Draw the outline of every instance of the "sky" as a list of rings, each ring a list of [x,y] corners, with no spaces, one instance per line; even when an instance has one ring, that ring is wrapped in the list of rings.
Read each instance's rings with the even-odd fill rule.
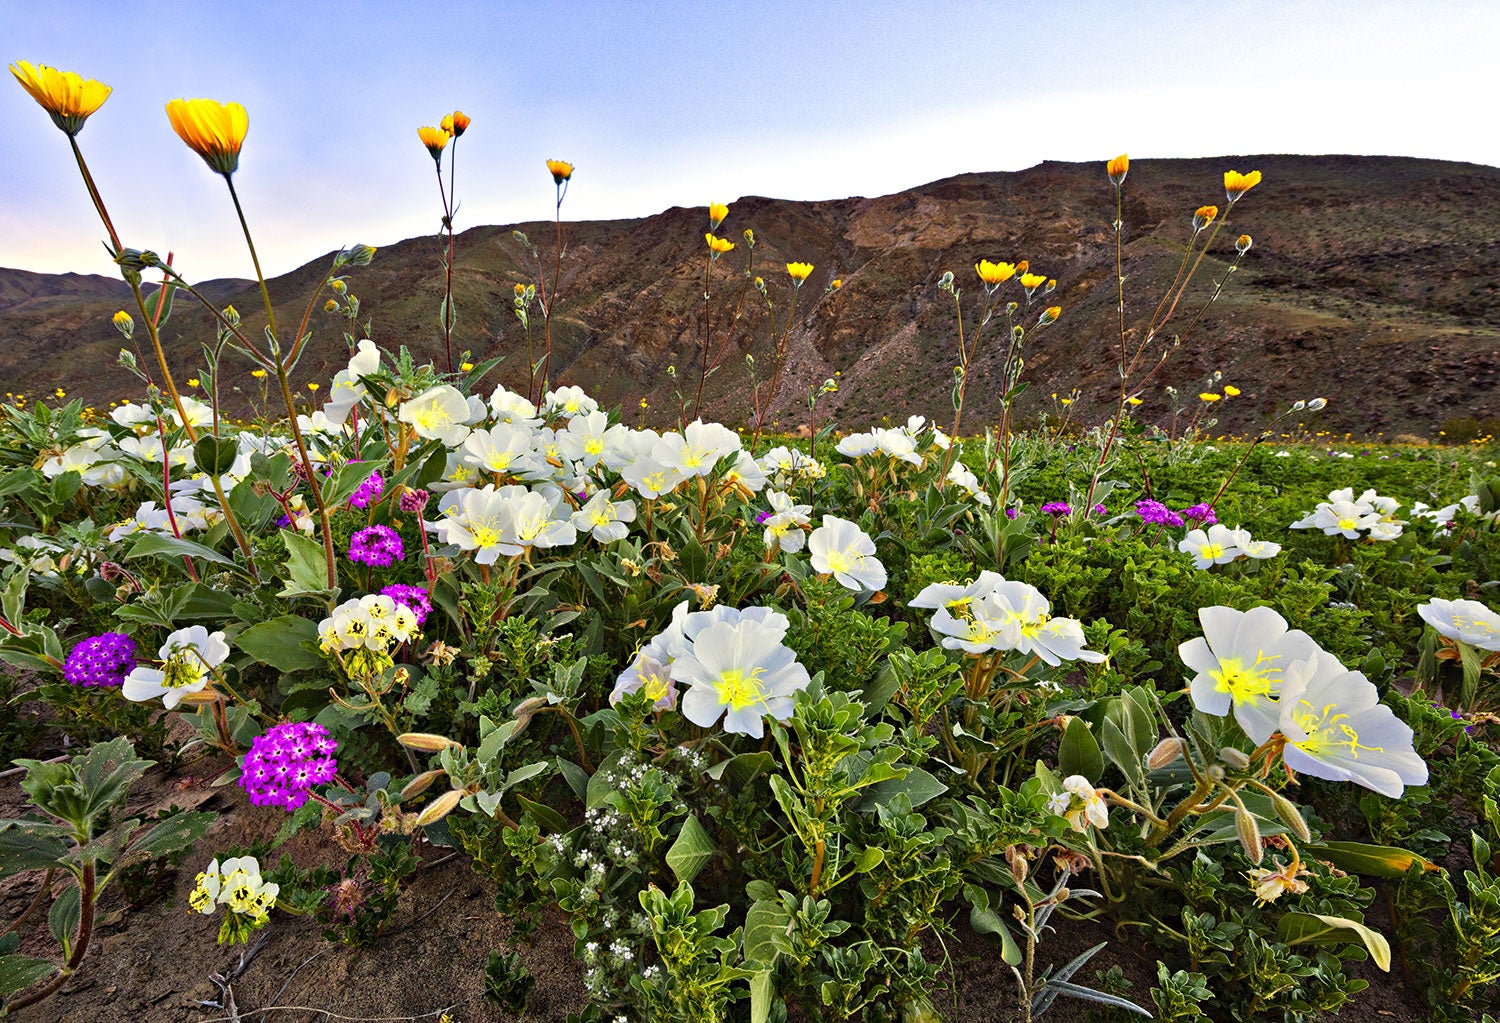
[[[0,56],[75,71],[115,89],[78,138],[125,245],[176,253],[176,266],[190,281],[253,274],[223,181],[173,135],[163,108],[169,99],[206,97],[247,107],[250,127],[235,180],[267,275],[284,273],[341,246],[386,244],[438,230],[441,211],[433,165],[416,132],[458,108],[474,122],[457,146],[458,228],[549,219],[555,194],[544,161],[564,158],[577,166],[562,212],[570,220],[634,217],[754,195],[803,200],[886,194],[964,172],[1021,170],[1047,159],[1080,161],[1286,153],[1420,156],[1500,166],[1491,83],[1500,12],[1496,0],[1317,0],[1208,3],[1201,0],[952,2],[865,0],[861,3],[591,0],[515,2],[230,2],[122,3],[117,0],[2,0]],[[0,88],[0,267],[115,274],[64,136],[12,78]]]

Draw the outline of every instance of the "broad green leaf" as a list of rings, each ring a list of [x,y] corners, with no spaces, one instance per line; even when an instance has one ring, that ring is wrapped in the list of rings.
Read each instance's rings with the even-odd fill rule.
[[[21,991],[50,976],[58,969],[57,965],[51,961],[20,955],[0,956],[0,999]]]
[[[81,916],[80,903],[80,891],[77,884],[70,878],[66,888],[56,897],[48,914],[49,928],[54,938],[65,949],[65,954],[71,950],[73,940]]]
[[[218,564],[234,565],[231,559],[210,548],[192,541],[158,533],[143,532],[136,535],[125,556],[128,561],[152,556],[173,562],[183,556],[200,559]]]
[[[288,551],[288,559],[285,565],[285,586],[278,595],[286,597],[305,596],[315,596],[336,599],[338,592],[338,587],[329,588],[328,583],[325,548],[319,541],[292,530],[282,530],[280,534]]]
[[[763,970],[753,974],[749,981],[751,998],[750,1023],[767,1023],[775,994],[774,977],[771,970]]]
[[[307,618],[287,615],[261,622],[242,631],[235,637],[234,644],[256,661],[266,664],[284,673],[315,669],[323,666],[323,660],[316,651],[303,644],[317,644],[317,624]]]
[[[1360,922],[1339,916],[1291,912],[1284,915],[1278,922],[1278,933],[1287,945],[1310,944],[1349,944],[1358,938],[1369,951],[1374,962],[1384,971],[1389,972],[1391,963],[1390,945],[1384,936]]]
[[[970,924],[975,933],[999,935],[1002,943],[1002,960],[1007,964],[1013,966],[1020,964],[1022,957],[1021,950],[1003,919],[990,905],[990,895],[987,890],[975,884],[965,884],[964,895],[971,905]]]
[[[1058,759],[1059,772],[1065,776],[1080,775],[1092,784],[1099,780],[1103,772],[1104,763],[1099,743],[1082,717],[1074,717],[1067,725],[1059,746]]]
[[[1133,786],[1143,789],[1145,780],[1141,756],[1113,720],[1106,718],[1100,724],[1100,736],[1105,751],[1110,759],[1122,772]]]
[[[232,468],[238,454],[238,442],[232,438],[220,438],[212,436],[202,436],[194,446],[194,459],[197,466],[202,472],[212,476],[221,476]]]
[[[883,805],[898,794],[907,794],[913,808],[920,806],[948,791],[948,787],[924,768],[914,767],[908,770],[904,777],[888,779],[868,788],[856,807],[859,811],[872,812],[876,806]]]
[[[129,847],[120,865],[145,862],[190,848],[206,831],[217,818],[215,814],[207,812],[180,812],[164,819],[152,827],[144,836]]]
[[[791,922],[780,901],[774,896],[770,898],[758,899],[747,909],[742,938],[743,957],[746,962],[761,963],[769,968],[774,965],[778,956],[776,941],[777,936],[785,933]]]
[[[523,795],[518,795],[517,800],[525,814],[529,814],[541,829],[546,833],[566,833],[569,829],[568,821],[559,813],[547,805],[530,799]]]
[[[696,816],[689,816],[684,822],[680,832],[665,856],[665,862],[680,881],[692,881],[712,857],[716,849],[710,837],[700,824]]]

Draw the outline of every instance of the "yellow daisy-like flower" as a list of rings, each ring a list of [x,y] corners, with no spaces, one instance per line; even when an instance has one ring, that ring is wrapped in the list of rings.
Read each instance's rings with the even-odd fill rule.
[[[830,290],[835,291],[840,290],[843,285],[842,279],[835,278],[829,285]]]
[[[546,162],[548,171],[552,174],[555,184],[561,185],[570,179],[574,171],[574,165],[568,162],[549,158]]]
[[[1043,275],[1027,273],[1022,275],[1020,282],[1023,287],[1028,293],[1033,291],[1047,282],[1048,278]]]
[[[1251,188],[1260,183],[1262,176],[1258,170],[1243,174],[1233,170],[1224,172],[1224,184],[1227,198],[1231,203],[1235,201]]]
[[[734,249],[736,244],[726,239],[717,237],[710,232],[705,234],[705,240],[714,258],[715,258]]]
[[[727,204],[715,203],[711,203],[708,208],[710,227],[710,231],[716,230],[727,216],[729,212],[729,208]]]
[[[460,364],[460,370],[464,372],[470,372],[475,368],[475,364],[466,361]]]
[[[1240,389],[1231,385],[1225,385],[1223,389],[1226,396],[1233,397],[1240,395],[1242,393]]]
[[[1203,402],[1212,403],[1221,400],[1221,395],[1213,392],[1201,392],[1198,396]]]
[[[251,371],[251,376],[258,379],[267,377],[267,371],[264,369],[256,369]]]
[[[440,161],[442,153],[450,140],[451,136],[449,132],[441,128],[429,126],[422,126],[418,128],[419,139],[429,152],[435,161]]]
[[[1121,185],[1125,179],[1129,168],[1129,158],[1127,154],[1122,154],[1106,162],[1106,171],[1112,183],[1117,187]]]
[[[801,262],[791,262],[786,264],[786,269],[790,277],[799,285],[810,275],[814,268],[813,264]]]
[[[89,116],[100,108],[112,91],[111,87],[92,79],[85,79],[74,72],[65,72],[46,65],[37,66],[25,61],[18,61],[10,67],[11,72],[26,91],[48,112],[55,124],[69,136],[76,136]]]
[[[975,265],[976,272],[986,286],[992,288],[1004,283],[1013,277],[1017,271],[1016,265],[1011,263],[982,260]]]
[[[1130,397],[1126,399],[1127,404],[1133,406],[1137,406],[1143,403],[1143,399],[1136,397]]]
[[[1201,230],[1218,217],[1218,206],[1210,205],[1200,206],[1195,212],[1193,219],[1193,226],[1195,231]]]
[[[242,145],[248,130],[248,117],[244,107],[237,103],[222,104],[210,99],[175,99],[165,106],[174,132],[216,172],[228,177],[236,170]]]
[[[467,129],[471,123],[471,119],[461,111],[456,111],[444,117],[440,124],[441,128],[455,138],[461,136]]]

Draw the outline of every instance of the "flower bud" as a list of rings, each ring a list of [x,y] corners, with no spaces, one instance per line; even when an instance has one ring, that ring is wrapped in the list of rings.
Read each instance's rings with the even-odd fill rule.
[[[1308,402],[1307,407],[1307,411],[1320,411],[1328,405],[1326,398],[1319,397]]]
[[[1297,839],[1302,842],[1310,842],[1312,837],[1305,820],[1296,806],[1281,794],[1272,794],[1272,802],[1278,815]]]
[[[1250,761],[1248,756],[1241,751],[1232,747],[1226,747],[1219,750],[1218,756],[1222,762],[1235,770],[1244,771],[1249,765]]]
[[[121,310],[113,315],[113,322],[115,326],[126,339],[130,339],[133,335],[134,323],[133,319],[125,310]]]
[[[444,736],[430,733],[404,733],[396,737],[397,741],[402,745],[408,748],[424,752],[439,752],[446,748],[462,746],[461,744]]]
[[[1053,323],[1060,317],[1062,310],[1060,306],[1052,306],[1044,310],[1038,321],[1038,326],[1044,326]]]
[[[1106,171],[1112,183],[1117,187],[1121,185],[1127,176],[1129,165],[1128,154],[1122,154],[1106,162]]]
[[[400,797],[403,801],[417,796],[426,791],[436,779],[444,775],[445,771],[440,769],[423,772],[415,777],[401,790]]]
[[[448,815],[458,804],[465,794],[462,790],[453,789],[445,793],[424,809],[417,818],[416,822],[417,826],[426,826],[438,822]]]
[[[1158,770],[1172,764],[1182,756],[1184,744],[1181,738],[1172,737],[1163,740],[1154,747],[1148,754],[1146,758],[1146,766],[1148,770]]]
[[[1250,235],[1246,234],[1241,234],[1237,239],[1235,245],[1237,253],[1242,255],[1252,247],[1252,239]]]
[[[1253,816],[1245,810],[1237,810],[1235,814],[1236,831],[1243,850],[1251,862],[1258,865],[1262,861],[1263,853],[1260,832]]]

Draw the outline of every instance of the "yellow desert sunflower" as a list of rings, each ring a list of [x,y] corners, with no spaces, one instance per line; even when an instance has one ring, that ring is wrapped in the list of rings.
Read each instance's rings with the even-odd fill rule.
[[[813,264],[802,262],[791,262],[786,264],[786,268],[789,275],[799,286],[810,275],[814,268]]]
[[[241,148],[248,130],[248,117],[244,107],[237,103],[222,104],[212,99],[176,99],[166,104],[166,111],[175,133],[216,172],[228,178],[237,168]]]
[[[982,260],[975,265],[976,272],[988,289],[1004,283],[1014,276],[1017,269],[1015,264]]]
[[[569,180],[574,170],[574,165],[565,161],[552,159],[548,159],[546,163],[548,171],[552,174],[555,184],[560,185]]]
[[[1242,174],[1234,170],[1224,172],[1224,184],[1227,198],[1231,203],[1235,201],[1251,188],[1260,183],[1262,177],[1261,172],[1257,170]]]
[[[450,133],[442,129],[429,126],[421,126],[418,130],[419,138],[435,161],[440,161],[442,153],[451,138]]]
[[[26,91],[47,111],[57,126],[71,137],[76,136],[89,116],[101,107],[111,93],[111,87],[93,79],[85,79],[75,72],[65,72],[46,65],[37,66],[25,61],[18,61],[10,67],[11,72]]]
[[[1127,154],[1121,154],[1107,162],[1106,169],[1111,182],[1118,187],[1123,183],[1128,172],[1129,166],[1129,159]]]

